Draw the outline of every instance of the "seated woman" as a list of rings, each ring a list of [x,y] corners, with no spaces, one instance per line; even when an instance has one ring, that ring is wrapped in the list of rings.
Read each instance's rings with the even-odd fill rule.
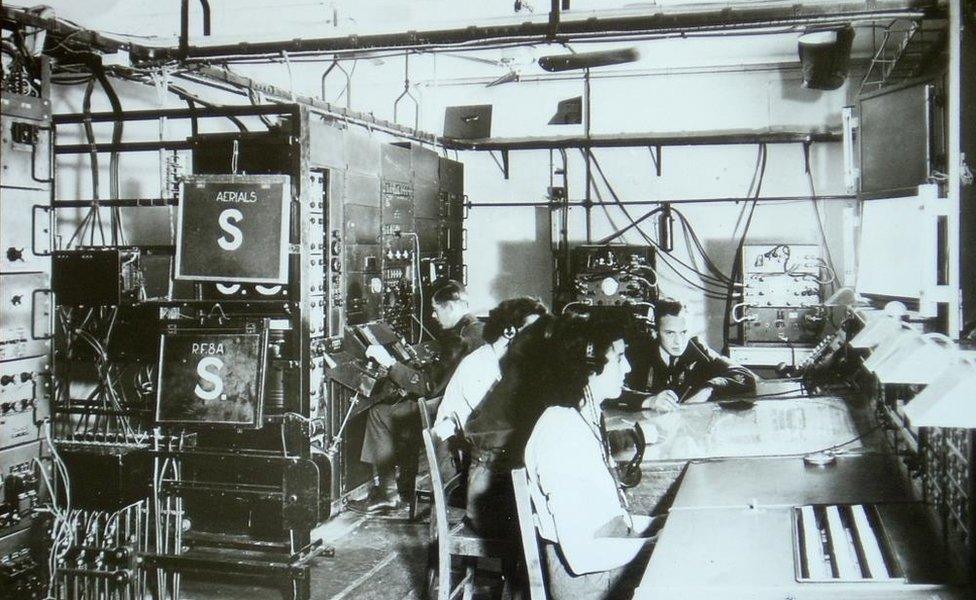
[[[548,312],[545,306],[535,298],[524,296],[503,301],[490,311],[483,329],[484,345],[475,350],[462,359],[448,383],[433,423],[433,428],[442,439],[465,432],[468,420],[502,376],[500,363],[504,358],[512,341],[519,331]]]
[[[608,598],[628,597],[644,568],[654,541],[651,536],[654,520],[647,516],[631,514],[617,478],[606,435],[600,406],[603,401],[619,396],[630,367],[626,356],[625,329],[623,325],[601,319],[568,316],[559,327],[553,342],[559,353],[552,355],[544,392],[550,404],[538,419],[525,447],[524,460],[529,479],[529,489],[537,515],[538,531],[544,542],[544,557],[550,596],[555,599]]]
[[[521,466],[525,443],[535,423],[545,406],[539,393],[544,367],[552,351],[552,337],[556,319],[551,314],[545,314],[516,334],[499,363],[500,378],[470,417],[465,427],[466,438],[470,444],[472,458],[468,474],[467,501],[467,523],[480,534],[489,538],[518,539],[518,531],[510,471]]]

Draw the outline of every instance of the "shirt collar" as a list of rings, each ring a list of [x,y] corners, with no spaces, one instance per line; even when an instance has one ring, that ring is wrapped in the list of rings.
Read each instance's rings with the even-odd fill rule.
[[[664,346],[659,345],[659,354],[665,366],[671,366],[671,359],[672,355],[667,352],[663,347]],[[676,364],[679,357],[674,357]]]

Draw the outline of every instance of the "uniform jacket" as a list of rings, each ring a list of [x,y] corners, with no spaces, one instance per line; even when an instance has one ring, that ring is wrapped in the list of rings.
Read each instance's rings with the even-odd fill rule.
[[[677,358],[672,367],[664,361],[658,340],[653,340],[629,349],[628,357],[633,368],[627,379],[629,387],[655,394],[667,389],[674,391],[682,401],[707,386],[713,388],[714,397],[753,393],[756,388],[756,376],[749,370],[716,353],[696,337],[690,340],[683,354]]]
[[[438,336],[439,346],[439,359],[428,367],[421,369],[398,362],[389,368],[389,377],[399,388],[412,395],[431,398],[442,395],[457,366],[466,355],[485,343],[482,335],[483,323],[470,313],[461,318],[455,326],[445,330]]]

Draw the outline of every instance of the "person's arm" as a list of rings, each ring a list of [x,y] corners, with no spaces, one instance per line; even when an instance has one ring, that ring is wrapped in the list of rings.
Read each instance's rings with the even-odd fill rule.
[[[419,369],[395,360],[387,366],[389,379],[406,392],[414,396],[437,397],[444,393],[450,379],[458,365],[465,355],[474,349],[473,336],[459,335],[452,331],[446,333],[440,340],[440,355],[437,361],[423,369]]]
[[[450,379],[444,393],[443,399],[438,408],[432,427],[441,439],[445,439],[457,433],[459,426],[462,421],[458,413],[462,409],[466,407],[465,398],[465,390],[463,373],[458,368]]]
[[[587,499],[591,493],[595,474],[601,476],[606,467],[599,456],[592,456],[592,446],[585,444],[567,443],[566,434],[561,428],[550,428],[542,444],[538,444],[534,468],[541,488],[546,497],[548,509],[553,519],[560,548],[574,575],[611,570],[624,565],[633,560],[647,543],[647,539],[623,537],[602,537],[597,534],[612,521],[625,514],[622,508],[611,512],[594,507]]]
[[[404,391],[415,396],[429,396],[428,391],[430,388],[430,379],[428,374],[424,371],[397,361],[389,366],[388,378]]]
[[[755,391],[757,378],[750,370],[717,353],[696,339],[692,341],[705,357],[706,378],[705,385],[711,388],[716,395],[722,396],[751,393]]]

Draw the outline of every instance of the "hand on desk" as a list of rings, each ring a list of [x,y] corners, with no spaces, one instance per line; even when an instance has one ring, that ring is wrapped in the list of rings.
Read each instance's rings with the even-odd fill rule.
[[[704,403],[710,399],[713,391],[711,387],[705,387],[695,393],[688,398],[684,400],[684,403],[687,404]]]
[[[647,409],[665,413],[677,410],[678,406],[678,396],[673,390],[664,390],[655,395],[649,397],[644,400],[641,405],[641,409]]]
[[[396,361],[384,346],[376,344],[368,346],[365,352],[366,357],[374,360],[383,367],[389,368],[396,363]]]

